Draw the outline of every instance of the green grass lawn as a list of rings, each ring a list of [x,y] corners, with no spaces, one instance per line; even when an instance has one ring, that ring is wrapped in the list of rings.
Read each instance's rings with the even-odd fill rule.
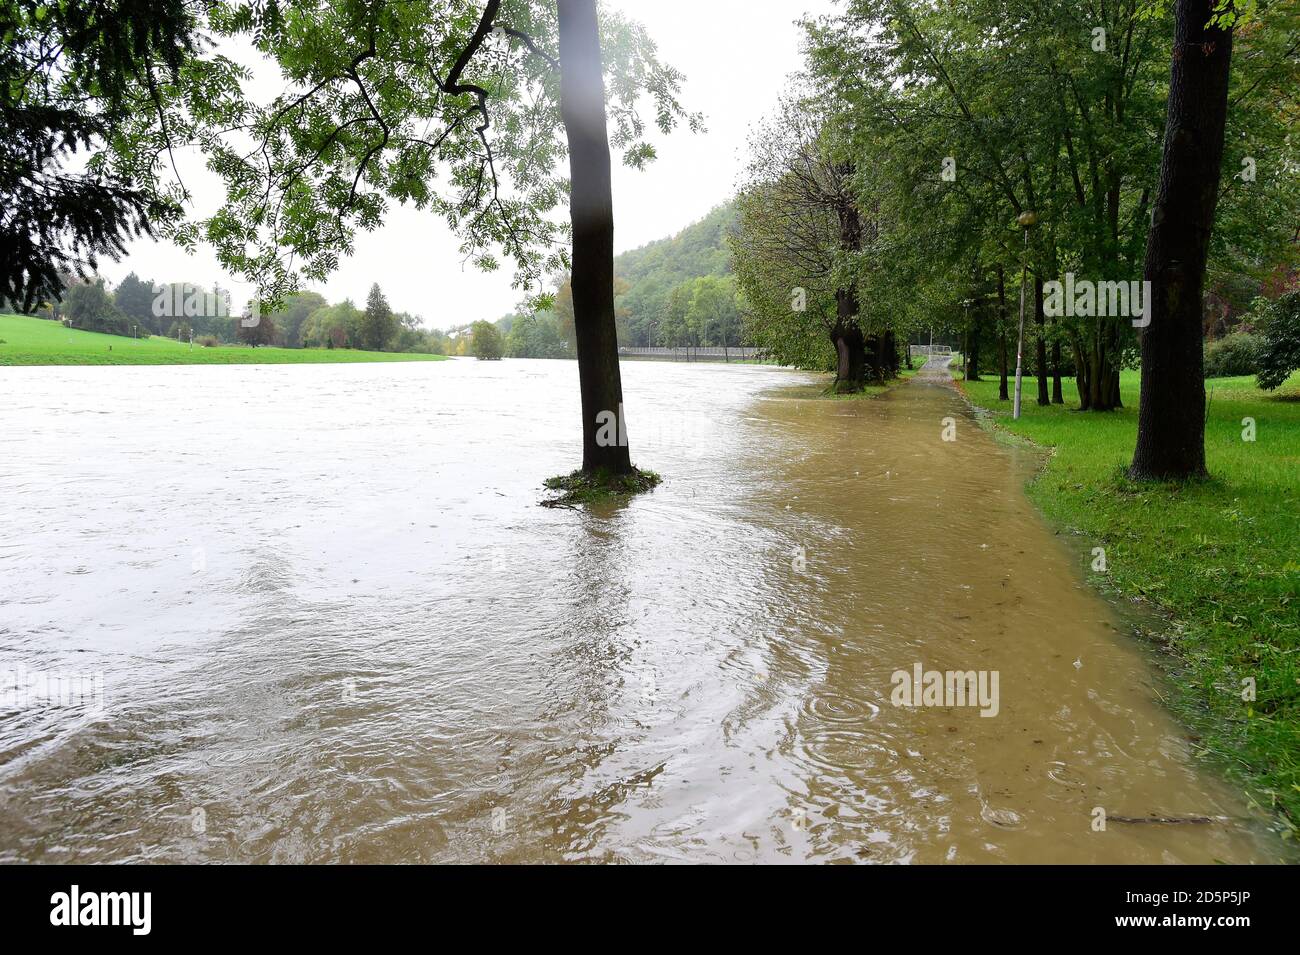
[[[1183,484],[1137,485],[1123,476],[1135,446],[1139,373],[1125,371],[1120,379],[1124,410],[1108,413],[1080,413],[1072,380],[1064,382],[1067,405],[1038,407],[1034,380],[1027,378],[1021,420],[1010,419],[1010,402],[999,401],[997,375],[961,386],[976,405],[992,411],[995,426],[1053,450],[1049,462],[1029,487],[1029,494],[1050,520],[1078,538],[1083,548],[1105,547],[1108,573],[1089,575],[1100,588],[1117,596],[1142,599],[1167,613],[1169,624],[1153,635],[1174,677],[1167,701],[1192,729],[1201,753],[1220,763],[1254,795],[1283,814],[1295,834],[1300,823],[1300,553],[1300,372],[1273,393],[1260,392],[1249,377],[1210,380],[1206,449],[1210,480]],[[1243,679],[1254,678],[1257,700],[1242,701]],[[1243,418],[1254,418],[1255,441],[1243,441]]]
[[[65,328],[60,322],[0,313],[0,365],[89,365],[342,363],[443,360],[444,356],[403,353],[372,352],[347,349],[292,349],[267,347],[229,346],[203,347],[196,342],[194,346],[158,336],[138,339]]]

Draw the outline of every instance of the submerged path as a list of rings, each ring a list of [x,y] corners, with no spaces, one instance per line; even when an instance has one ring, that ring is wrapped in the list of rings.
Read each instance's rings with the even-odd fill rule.
[[[663,486],[622,508],[578,513],[537,508],[542,477],[568,470],[575,458],[576,370],[569,361],[318,368],[18,369],[0,385],[0,496],[9,507],[0,559],[0,669],[101,674],[106,698],[95,722],[74,706],[33,706],[0,712],[0,861],[688,861],[1149,862],[1274,861],[1281,850],[1230,789],[1196,767],[1182,731],[1157,704],[1153,671],[1118,616],[1085,585],[1084,559],[1046,528],[1021,491],[1036,459],[995,445],[939,368],[872,400],[825,400],[809,377],[753,366],[625,363],[628,418],[636,460],[665,474]],[[895,705],[915,670],[973,674],[977,705]],[[1200,824],[1122,823],[1114,817],[1212,817]]]

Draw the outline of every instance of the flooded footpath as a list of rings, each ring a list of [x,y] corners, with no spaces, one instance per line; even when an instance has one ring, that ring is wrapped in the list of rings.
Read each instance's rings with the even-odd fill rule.
[[[623,506],[583,511],[538,508],[543,478],[573,469],[580,456],[576,365],[558,360],[369,365],[5,368],[0,379],[0,674],[12,674],[0,691],[0,862],[565,862],[1283,862],[1283,846],[1233,789],[1195,763],[1185,733],[1157,703],[1157,675],[1115,611],[1085,585],[1085,563],[1046,527],[1022,492],[1035,460],[994,444],[943,375],[918,378],[872,400],[823,400],[812,377],[760,366],[624,363],[633,460],[664,475],[662,487]],[[1129,822],[1154,816],[1209,820],[1179,823]]]

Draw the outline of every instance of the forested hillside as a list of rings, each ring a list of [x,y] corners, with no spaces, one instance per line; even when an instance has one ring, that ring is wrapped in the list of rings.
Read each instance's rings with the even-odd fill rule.
[[[617,330],[621,346],[741,345],[742,325],[727,238],[736,228],[735,206],[727,202],[672,236],[623,253],[615,259]],[[513,357],[574,357],[572,297],[567,280],[555,292],[553,309],[528,316],[507,315],[496,323],[507,336],[507,353]]]

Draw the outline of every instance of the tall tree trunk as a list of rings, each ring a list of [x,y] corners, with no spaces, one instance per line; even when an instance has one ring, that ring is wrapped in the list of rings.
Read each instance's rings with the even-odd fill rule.
[[[892,379],[898,376],[900,364],[897,339],[892,329],[883,333],[880,337],[880,356],[882,360],[881,366],[884,378]]]
[[[1048,385],[1047,355],[1045,340],[1045,314],[1043,300],[1044,283],[1041,277],[1036,277],[1034,281],[1036,339],[1036,352],[1035,359],[1038,391],[1037,404],[1044,407],[1050,404]]]
[[[868,356],[863,334],[858,324],[859,303],[856,288],[850,284],[836,289],[837,318],[833,337],[837,351],[837,375],[834,388],[839,394],[861,391],[874,356]],[[857,207],[847,199],[839,204],[840,248],[850,254],[861,248],[861,220]]]
[[[1224,140],[1233,31],[1208,26],[1214,0],[1176,0],[1174,45],[1164,147],[1147,246],[1144,279],[1151,282],[1150,325],[1141,331],[1141,382],[1137,439],[1130,475],[1136,479],[1176,479],[1206,475],[1204,440],[1205,396],[1202,345],[1202,288],[1219,187]]]
[[[615,321],[613,267],[613,217],[610,155],[608,142],[602,64],[595,0],[557,0],[561,85],[561,109],[570,156],[573,243],[571,280],[583,423],[583,470],[590,472],[601,468],[620,475],[632,470],[623,417],[621,381]],[[616,415],[618,441],[601,445],[597,440],[603,411]]]
[[[1062,387],[1061,370],[1062,353],[1059,340],[1053,340],[1051,359],[1053,375],[1052,388],[1052,404],[1064,404]]]
[[[1088,351],[1083,341],[1077,332],[1072,332],[1072,349],[1075,357],[1076,377],[1076,383],[1081,411],[1091,410],[1091,393],[1089,389],[1088,378],[1089,363],[1088,358]]]
[[[1008,379],[1007,309],[1006,305],[1004,271],[1000,263],[997,268],[999,311],[998,323],[999,333],[999,399],[1005,401],[1009,400]]]
[[[968,323],[967,343],[968,351],[966,358],[965,381],[979,381],[981,334],[978,309],[976,309]]]
[[[834,389],[837,393],[853,393],[862,391],[867,372],[867,358],[864,337],[860,329],[854,324],[838,325],[832,335],[837,353],[837,368]]]

